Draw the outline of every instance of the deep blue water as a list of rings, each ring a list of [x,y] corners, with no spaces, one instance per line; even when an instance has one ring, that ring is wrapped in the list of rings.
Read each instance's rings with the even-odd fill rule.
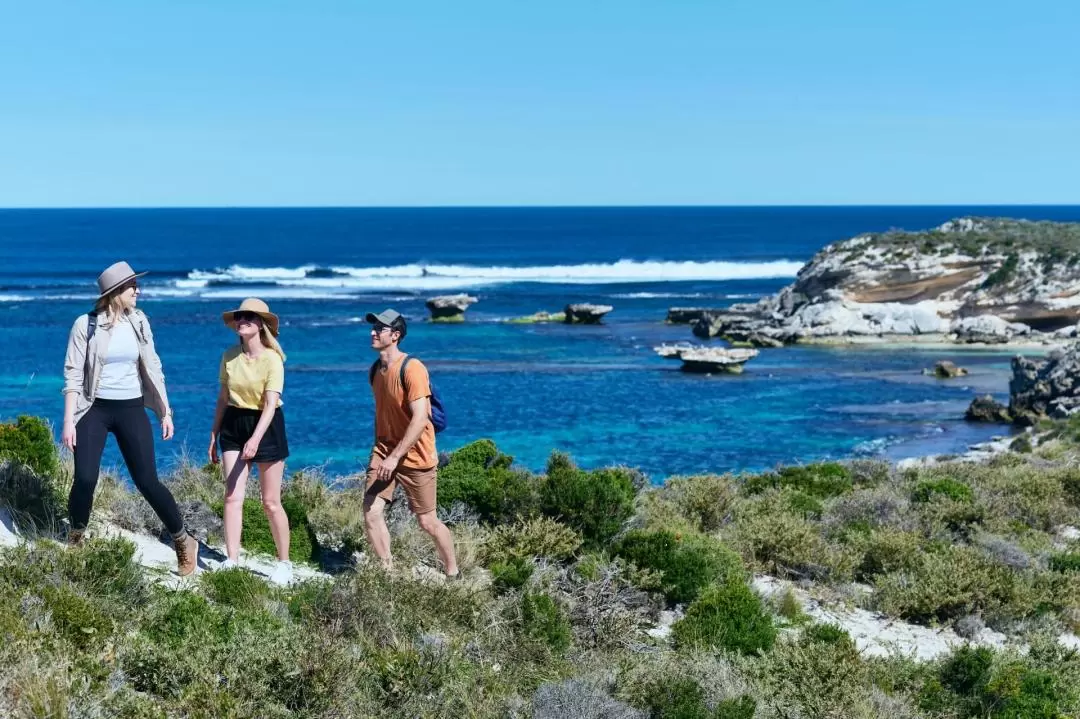
[[[323,464],[333,474],[355,471],[367,455],[373,409],[366,374],[372,358],[363,313],[392,305],[414,320],[403,348],[426,360],[448,406],[451,425],[439,438],[440,449],[452,449],[478,437],[490,437],[526,466],[539,470],[552,449],[568,450],[583,467],[622,463],[639,467],[657,479],[676,473],[751,469],[831,457],[956,451],[997,431],[958,420],[975,390],[1005,395],[1010,353],[868,348],[789,348],[762,351],[741,376],[686,376],[650,350],[658,342],[691,339],[688,327],[662,324],[668,306],[722,306],[776,291],[823,245],[866,231],[927,228],[966,214],[1080,221],[1080,207],[1026,207],[387,209],[0,210],[0,419],[27,412],[62,419],[61,372],[67,334],[74,316],[90,307],[96,274],[118,258],[149,272],[139,304],[151,317],[176,413],[177,440],[158,445],[163,467],[181,451],[203,457],[212,416],[218,357],[234,339],[219,317],[246,296],[262,296],[283,319],[282,342],[288,354],[285,396],[293,468]],[[513,325],[501,320],[541,310],[559,311],[569,300],[614,304],[605,326]],[[424,298],[460,289],[480,298],[461,325],[427,324]],[[959,383],[941,383],[918,374],[941,357],[957,358],[974,372]],[[119,461],[113,447],[105,461]]]

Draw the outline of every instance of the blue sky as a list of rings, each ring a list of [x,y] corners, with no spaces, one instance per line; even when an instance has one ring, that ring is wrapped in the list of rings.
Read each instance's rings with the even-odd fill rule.
[[[0,206],[108,206],[1080,203],[1080,2],[928,2],[730,1],[422,2],[229,1],[0,2]]]

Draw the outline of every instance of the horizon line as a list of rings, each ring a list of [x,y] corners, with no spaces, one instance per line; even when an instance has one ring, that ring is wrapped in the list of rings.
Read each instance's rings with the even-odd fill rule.
[[[1019,208],[1080,208],[1080,203],[974,203],[957,202],[953,203],[884,203],[756,204],[515,204],[474,205],[470,204],[448,205],[337,205],[333,204],[231,205],[78,205],[56,206],[40,205],[0,207],[0,212],[51,211],[164,211],[187,210],[548,210],[571,209],[813,209],[876,208],[994,208],[998,207]]]

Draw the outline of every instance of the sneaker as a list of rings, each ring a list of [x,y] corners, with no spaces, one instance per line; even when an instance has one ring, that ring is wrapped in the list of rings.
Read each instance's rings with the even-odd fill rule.
[[[280,586],[285,586],[291,583],[293,579],[293,567],[291,561],[278,561],[274,569],[269,576],[269,581]]]
[[[70,547],[78,547],[83,545],[85,536],[85,530],[80,530],[72,529],[68,531],[67,538],[67,545]]]
[[[178,574],[181,576],[187,576],[193,573],[196,567],[198,556],[198,541],[192,536],[186,532],[179,538],[174,538],[174,548],[176,553],[178,566]]]
[[[449,574],[445,575],[446,581],[451,582],[457,582],[463,579],[462,573],[459,568],[454,574]]]

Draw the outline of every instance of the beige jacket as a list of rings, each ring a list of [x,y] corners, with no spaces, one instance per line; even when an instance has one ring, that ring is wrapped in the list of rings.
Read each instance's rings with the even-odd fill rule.
[[[97,325],[87,351],[88,316],[84,313],[76,319],[70,331],[64,367],[64,393],[78,393],[74,419],[76,425],[93,403],[97,391],[113,328],[109,322],[107,313],[98,313]],[[148,319],[143,312],[135,308],[128,316],[137,337],[139,348],[139,371],[145,406],[151,408],[161,420],[170,412],[161,362],[156,350]]]

